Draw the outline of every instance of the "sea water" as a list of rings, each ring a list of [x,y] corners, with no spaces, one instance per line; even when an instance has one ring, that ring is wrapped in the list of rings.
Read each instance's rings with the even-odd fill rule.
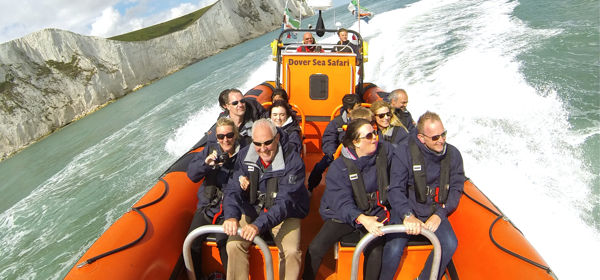
[[[463,156],[466,173],[515,224],[540,253],[560,279],[593,278],[596,254],[600,249],[600,106],[599,19],[597,1],[426,0],[422,1],[364,0],[360,2],[376,14],[369,23],[360,22],[360,32],[369,45],[369,61],[365,67],[365,79],[387,90],[404,87],[409,93],[409,109],[416,118],[427,110],[439,112],[448,131],[448,141],[458,147]],[[218,113],[217,94],[225,88],[236,87],[245,91],[266,80],[274,80],[275,64],[270,60],[268,43],[279,34],[273,32],[206,59],[127,96],[53,134],[0,164],[0,279],[61,279],[95,240],[151,187],[166,168],[193,145],[213,123]],[[344,27],[358,30],[359,26],[343,6],[324,12],[325,24],[332,29],[337,21]],[[336,37],[317,38],[317,42],[336,42]],[[303,26],[316,25],[313,18],[303,20]]]

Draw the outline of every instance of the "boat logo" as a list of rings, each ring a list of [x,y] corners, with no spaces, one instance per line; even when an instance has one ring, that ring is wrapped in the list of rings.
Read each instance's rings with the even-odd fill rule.
[[[354,173],[355,174],[349,174],[349,178],[352,182],[352,180],[357,180],[358,178],[358,174]]]
[[[254,166],[248,166],[248,170],[249,172],[253,172],[254,170]]]
[[[422,170],[421,165],[413,165],[413,171],[421,171]]]

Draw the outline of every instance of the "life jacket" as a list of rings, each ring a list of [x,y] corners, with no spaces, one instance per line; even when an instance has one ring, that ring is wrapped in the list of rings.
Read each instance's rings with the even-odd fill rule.
[[[427,199],[427,196],[433,196],[435,201],[439,204],[444,204],[448,198],[449,188],[450,166],[450,159],[451,157],[449,148],[446,153],[440,164],[440,187],[436,189],[433,189],[427,185],[426,161],[414,138],[410,137],[409,142],[409,149],[412,160],[412,166],[414,177],[414,186],[410,186],[408,187],[414,189],[417,202],[422,203],[426,203]]]
[[[342,156],[344,162],[347,168],[353,192],[354,199],[359,209],[365,212],[369,212],[377,207],[382,207],[386,212],[386,216],[390,212],[386,209],[389,205],[388,200],[389,174],[389,169],[387,155],[387,150],[384,145],[380,145],[376,159],[377,180],[378,190],[371,193],[367,193],[363,178],[358,168],[352,160]]]
[[[267,179],[266,186],[266,193],[261,193],[258,189],[260,174],[262,171],[257,168],[253,166],[252,170],[249,169],[249,178],[250,184],[248,189],[249,199],[249,203],[259,210],[264,208],[265,209],[269,209],[274,203],[278,190],[278,185],[279,177],[272,177]],[[287,145],[286,149],[282,148],[284,157],[284,162],[288,159],[289,155],[293,149],[289,144],[285,144]]]
[[[212,223],[215,225],[222,214],[222,205],[224,194],[222,190],[222,186],[219,187],[217,184],[217,180],[219,169],[215,168],[208,171],[204,178],[204,187],[203,194],[209,202],[205,209],[209,209],[218,205],[220,206],[220,211],[214,215]],[[218,144],[210,144],[205,148],[209,150],[209,155],[213,153],[218,150]],[[230,177],[233,171],[233,166],[230,167],[227,176]],[[232,164],[231,162],[228,164]],[[228,159],[230,161],[232,160]]]

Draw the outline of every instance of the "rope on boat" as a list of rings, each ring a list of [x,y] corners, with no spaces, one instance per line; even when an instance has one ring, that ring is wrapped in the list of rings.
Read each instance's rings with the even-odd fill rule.
[[[153,201],[137,207],[130,208],[137,213],[143,218],[144,222],[144,230],[142,234],[135,240],[127,244],[115,249],[109,251],[88,259],[81,263],[76,266],[79,268],[86,266],[84,265],[90,264],[100,259],[110,255],[121,251],[131,247],[140,241],[144,237],[147,232],[149,221],[147,216],[140,210],[144,208],[155,204],[162,200],[166,195],[168,193],[169,187],[168,183],[162,178],[158,178],[163,183],[165,187],[163,192],[161,196]]]
[[[493,244],[501,250],[517,258],[535,266],[544,270],[549,274],[555,279],[557,278],[550,268],[527,258],[520,255],[507,249],[502,246],[494,239],[492,231],[494,226],[499,220],[503,218],[506,220],[516,229],[522,234],[522,232],[500,211],[500,213],[497,212],[480,202],[475,199],[469,195],[468,195],[466,191],[463,191],[463,194],[468,198],[485,209],[497,216],[490,226],[489,231],[489,236]]]

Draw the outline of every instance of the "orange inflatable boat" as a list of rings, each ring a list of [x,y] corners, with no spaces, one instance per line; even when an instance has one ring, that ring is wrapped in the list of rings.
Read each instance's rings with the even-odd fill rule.
[[[188,279],[182,256],[184,243],[197,201],[196,194],[201,183],[191,182],[185,172],[191,157],[203,148],[192,149],[171,166],[149,191],[126,213],[111,226],[83,255],[66,276],[67,279]],[[343,95],[350,93],[359,94],[367,104],[384,97],[388,94],[374,84],[364,82],[360,63],[367,63],[367,44],[356,31],[349,30],[357,38],[360,51],[356,53],[333,53],[333,46],[322,45],[324,51],[320,53],[306,53],[296,52],[297,44],[283,42],[287,31],[283,31],[272,44],[272,55],[277,64],[275,79],[256,86],[245,94],[245,98],[254,98],[263,103],[271,101],[271,94],[275,88],[280,87],[286,90],[292,103],[303,120],[305,154],[303,156],[308,174],[323,155],[321,148],[321,138],[326,126],[339,107]],[[458,248],[442,279],[551,279],[555,278],[550,268],[523,235],[481,191],[468,179],[464,185],[464,194],[457,209],[449,218],[459,241]],[[352,279],[353,257],[357,244],[342,242],[326,256],[318,273],[318,279]],[[427,242],[408,245],[396,275],[396,279],[414,279],[419,273],[433,246]],[[304,252],[323,222],[318,213],[320,199],[325,187],[324,179],[312,194],[309,216],[302,221],[302,248]],[[266,253],[256,247],[251,249],[251,279],[268,279],[269,269],[265,264],[264,254],[270,254],[273,260],[278,259],[277,247],[269,247]],[[218,251],[214,243],[206,242],[203,249],[203,271],[223,271]],[[277,261],[273,261],[273,275],[277,278],[278,272]],[[314,30],[295,30],[295,32],[314,32]],[[337,30],[323,30],[332,33]]]

